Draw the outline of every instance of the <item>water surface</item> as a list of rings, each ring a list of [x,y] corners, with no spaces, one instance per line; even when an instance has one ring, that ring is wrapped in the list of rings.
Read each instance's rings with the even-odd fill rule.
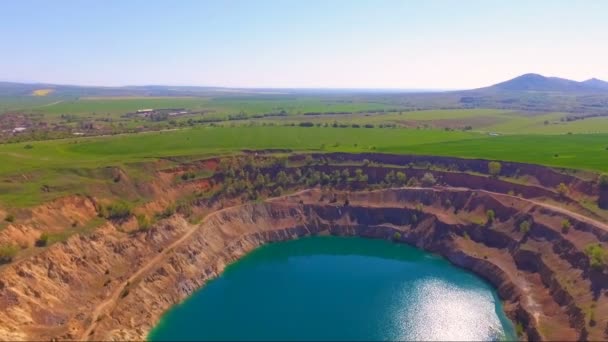
[[[442,258],[409,246],[382,241],[357,238],[314,237],[268,245],[259,248],[226,269],[222,275],[167,312],[149,336],[149,340],[411,340],[490,340],[515,339],[514,327],[505,316],[495,290],[487,283],[468,271],[455,267]]]

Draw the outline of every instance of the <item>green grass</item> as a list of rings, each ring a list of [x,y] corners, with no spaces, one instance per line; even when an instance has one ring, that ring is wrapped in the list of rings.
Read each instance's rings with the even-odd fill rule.
[[[34,111],[52,115],[69,114],[122,114],[146,108],[181,108],[200,109],[204,108],[209,101],[209,98],[191,98],[185,97],[181,98],[177,97],[159,98],[105,98],[101,99],[95,98],[70,99],[61,101],[55,104],[42,107],[33,108]]]
[[[427,130],[381,129],[352,129],[281,127],[245,127],[223,128],[205,127],[172,131],[143,133],[139,134],[25,143],[0,145],[0,176],[39,169],[58,168],[99,167],[113,164],[147,160],[160,157],[228,152],[243,149],[285,148],[302,150],[319,149],[324,145],[326,150],[369,151],[374,147],[388,149],[420,144],[478,138],[484,137],[473,133]],[[33,145],[31,149],[24,149],[25,144]]]
[[[483,141],[475,140],[463,140],[446,143],[437,143],[412,146],[406,150],[413,153],[462,157],[469,158],[479,158],[514,161],[578,169],[583,169],[608,172],[608,134],[574,134],[572,135],[516,135],[492,137],[487,137]],[[378,149],[383,152],[402,153],[404,149],[388,147]]]
[[[135,163],[150,161],[163,157],[185,156],[191,158],[235,152],[244,149],[263,149],[276,148],[298,150],[366,152],[437,155],[525,162],[554,166],[608,172],[608,134],[538,135],[508,135],[495,137],[472,132],[414,129],[388,129],[258,126],[254,127],[207,127],[126,135],[72,139],[0,145],[0,201],[13,206],[29,206],[62,195],[78,192],[85,193],[88,185],[103,186],[111,177],[103,173],[102,167],[119,166],[127,169],[129,175],[140,178],[148,176],[146,168]],[[41,191],[46,185],[52,188],[51,192]],[[31,144],[34,148],[24,149],[25,144]]]

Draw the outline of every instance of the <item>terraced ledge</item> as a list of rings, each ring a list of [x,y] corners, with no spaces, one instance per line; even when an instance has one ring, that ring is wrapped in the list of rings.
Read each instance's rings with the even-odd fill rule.
[[[327,234],[387,239],[410,244],[444,256],[456,265],[469,269],[488,280],[498,289],[508,316],[525,326],[523,338],[552,340],[605,339],[608,313],[608,271],[592,269],[584,248],[588,243],[608,240],[608,230],[604,224],[558,208],[509,195],[447,187],[409,188],[340,193],[335,203],[327,202],[320,190],[307,190],[286,197],[224,209],[209,215],[199,225],[191,225],[179,217],[174,217],[145,232],[130,235],[119,232],[109,224],[88,237],[75,236],[63,244],[55,244],[39,255],[0,269],[0,339],[144,339],[165,310],[192,294],[210,279],[219,275],[226,266],[262,244],[318,234]],[[561,221],[569,219],[573,226],[566,235],[561,232]],[[485,223],[486,210],[495,211],[495,222]],[[523,221],[531,222],[529,231],[525,232],[518,228]],[[590,322],[591,311],[596,319]]]

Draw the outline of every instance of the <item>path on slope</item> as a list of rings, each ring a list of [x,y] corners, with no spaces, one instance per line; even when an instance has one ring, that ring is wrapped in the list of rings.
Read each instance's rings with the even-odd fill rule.
[[[94,331],[99,320],[98,318],[103,314],[106,308],[115,306],[121,294],[128,285],[134,283],[134,281],[152,268],[160,263],[170,252],[174,248],[178,246],[196,232],[202,223],[209,218],[210,215],[207,215],[200,224],[190,229],[182,236],[168,246],[160,253],[151,259],[138,270],[119,285],[115,291],[104,301],[97,305],[93,311],[91,318],[91,323],[88,328],[84,331],[79,340],[88,340],[90,336]],[[224,211],[246,205],[245,204],[235,206],[226,208],[215,211],[211,214],[218,214]],[[280,197],[283,198],[297,195],[309,190],[303,190],[298,192]],[[108,313],[108,314],[112,312],[111,308]]]

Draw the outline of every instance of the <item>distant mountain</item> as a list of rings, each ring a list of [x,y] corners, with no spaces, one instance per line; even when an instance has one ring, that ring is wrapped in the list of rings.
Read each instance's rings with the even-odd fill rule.
[[[601,80],[600,80],[596,78],[593,78],[582,82],[581,83],[594,88],[597,89],[608,90],[608,82]]]
[[[485,88],[475,90],[504,91],[528,91],[551,92],[597,92],[608,91],[608,83],[597,79],[593,79],[582,82],[556,77],[547,77],[539,74],[529,73],[517,77]]]

